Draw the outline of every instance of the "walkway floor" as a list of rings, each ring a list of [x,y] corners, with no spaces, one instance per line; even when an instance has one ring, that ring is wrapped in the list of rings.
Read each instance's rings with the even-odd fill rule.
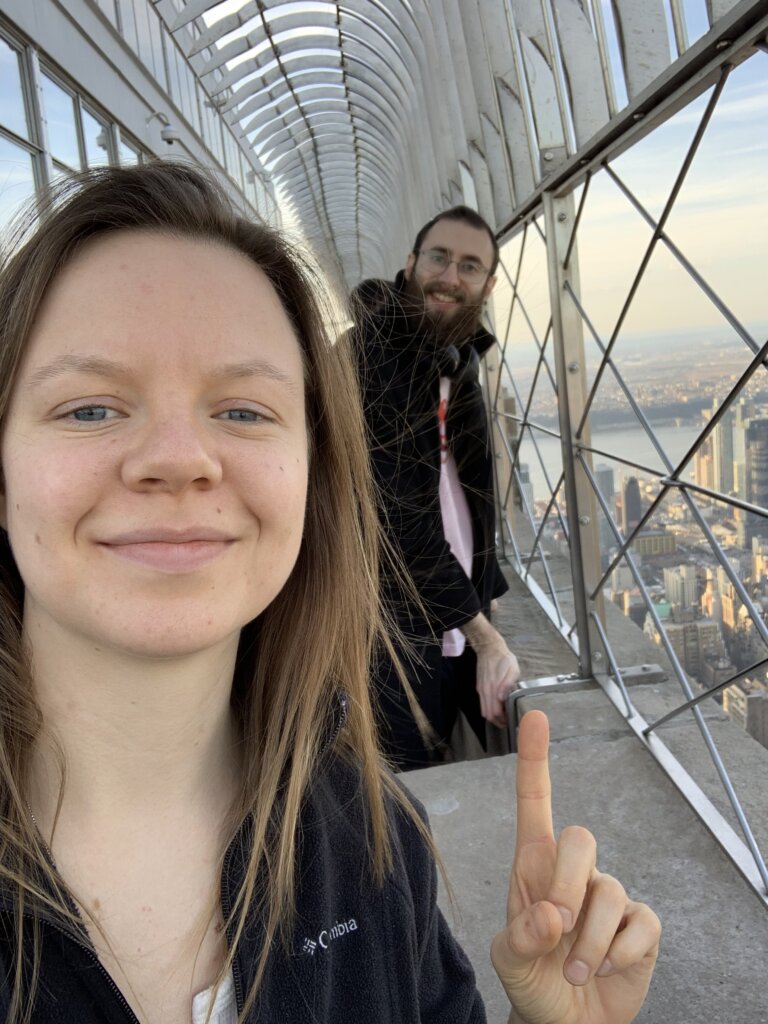
[[[556,827],[577,822],[591,828],[598,838],[600,867],[619,876],[633,896],[649,901],[661,916],[664,929],[662,954],[651,995],[639,1019],[644,1024],[768,1024],[768,987],[764,975],[768,956],[768,913],[715,841],[600,691],[546,698],[553,736],[551,761]],[[508,1007],[488,959],[489,940],[502,923],[508,875],[513,848],[515,756],[509,755],[410,772],[404,781],[425,804],[455,892],[458,919],[443,894],[442,904],[473,961],[488,1009],[489,1024],[506,1024]],[[497,620],[518,654],[525,678],[575,671],[573,655],[522,585],[513,578],[511,594],[505,598]],[[706,713],[730,767],[735,786],[746,793],[752,822],[759,823],[764,849],[768,838],[768,752],[749,740],[713,706]],[[664,736],[690,770],[707,766],[695,725],[679,723]],[[650,719],[670,704],[669,683],[637,688],[637,702]]]

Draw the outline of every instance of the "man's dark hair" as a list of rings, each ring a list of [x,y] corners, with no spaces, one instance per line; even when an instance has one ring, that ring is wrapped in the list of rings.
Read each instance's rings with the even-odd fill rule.
[[[489,224],[473,209],[464,205],[459,205],[438,214],[420,229],[413,244],[413,254],[418,255],[424,238],[434,225],[443,220],[452,220],[465,222],[472,227],[487,232],[493,247],[493,261],[489,270],[490,274],[494,273],[499,261],[499,247],[493,231]]]

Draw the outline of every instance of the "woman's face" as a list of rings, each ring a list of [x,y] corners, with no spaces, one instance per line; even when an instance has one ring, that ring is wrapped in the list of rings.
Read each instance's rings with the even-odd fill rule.
[[[2,516],[26,590],[25,625],[35,618],[34,636],[55,635],[59,629],[90,644],[152,657],[188,654],[234,640],[242,626],[262,612],[282,588],[296,560],[302,536],[307,486],[308,450],[301,351],[285,313],[267,277],[242,254],[222,246],[149,232],[125,232],[95,240],[61,272],[43,303],[14,390],[2,440]]]

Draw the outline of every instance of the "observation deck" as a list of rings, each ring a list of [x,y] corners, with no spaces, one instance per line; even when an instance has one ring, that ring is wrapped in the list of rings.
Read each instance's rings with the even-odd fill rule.
[[[627,728],[622,717],[598,690],[525,698],[524,709],[539,708],[549,716],[552,738],[550,760],[556,833],[567,824],[586,824],[598,838],[598,868],[618,875],[632,897],[651,903],[663,925],[661,954],[649,998],[637,1020],[649,1024],[762,1024],[768,1020],[765,966],[768,955],[768,927],[764,906],[672,783]],[[503,925],[506,891],[514,846],[514,754],[409,772],[405,783],[425,803],[453,892],[453,904],[443,888],[440,902],[473,963],[491,1022],[506,1022],[509,1006],[489,960],[490,937]],[[571,674],[579,670],[576,657],[516,577],[510,574],[511,591],[500,600],[499,625],[518,654],[524,679]],[[704,714],[736,786],[749,794],[746,808],[764,847],[768,838],[768,751],[752,741],[713,704]],[[664,729],[664,739],[692,773],[715,793],[717,787],[694,722],[677,720]],[[653,682],[631,685],[632,695],[651,716],[662,717],[675,701],[671,678],[653,671]],[[650,664],[643,659],[658,656],[658,647],[641,641],[616,609],[617,626],[624,629],[626,664]]]
[[[313,252],[340,300],[365,276],[394,277],[421,226],[439,210],[461,203],[477,208],[496,232],[502,255],[488,316],[499,344],[484,358],[484,381],[497,470],[498,545],[512,583],[498,619],[530,685],[520,707],[542,706],[552,721],[556,824],[585,823],[598,835],[602,864],[657,909],[665,926],[660,967],[641,1020],[655,1024],[768,1023],[768,867],[768,317],[765,311],[765,269],[768,264],[768,11],[765,0],[122,0],[0,0],[0,224],[56,176],[105,163],[125,165],[165,156],[210,166],[244,214],[290,230]],[[506,1021],[504,1000],[487,959],[488,939],[500,925],[512,846],[514,754],[411,773],[407,781],[427,805],[462,912],[456,926],[477,969],[492,1021]]]

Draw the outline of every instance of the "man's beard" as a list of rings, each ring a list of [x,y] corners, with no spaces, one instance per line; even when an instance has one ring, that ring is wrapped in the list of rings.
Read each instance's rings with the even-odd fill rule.
[[[451,345],[459,346],[475,335],[480,328],[483,311],[483,301],[473,302],[469,300],[465,291],[461,289],[452,289],[430,282],[422,287],[413,277],[405,283],[405,295],[423,310],[430,335],[436,345],[443,347]],[[429,308],[426,303],[426,296],[435,292],[448,294],[457,299],[459,304],[451,314],[446,315],[439,310]]]

